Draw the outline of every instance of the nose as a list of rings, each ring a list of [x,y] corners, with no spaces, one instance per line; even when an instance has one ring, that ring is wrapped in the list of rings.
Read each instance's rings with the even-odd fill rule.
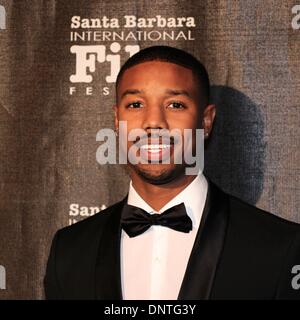
[[[152,105],[148,104],[147,109],[144,115],[143,128],[146,131],[150,129],[168,129],[168,124],[163,106],[157,103],[153,103]]]

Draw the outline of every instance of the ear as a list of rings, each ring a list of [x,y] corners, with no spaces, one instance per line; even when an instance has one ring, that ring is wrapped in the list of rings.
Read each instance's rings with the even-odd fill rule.
[[[204,110],[203,115],[203,128],[207,137],[210,133],[212,129],[215,116],[216,112],[216,108],[214,104],[208,104]]]
[[[114,122],[115,130],[117,131],[119,130],[119,126],[118,113],[118,109],[117,105],[115,105],[112,107],[114,111]]]

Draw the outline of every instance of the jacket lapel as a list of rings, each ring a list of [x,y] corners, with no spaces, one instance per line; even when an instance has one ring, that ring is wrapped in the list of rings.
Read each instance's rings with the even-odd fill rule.
[[[96,295],[96,299],[103,300],[122,300],[121,275],[120,247],[121,237],[121,227],[120,222],[122,209],[127,200],[127,195],[123,200],[112,207],[110,212],[107,213],[108,217],[102,234],[99,241],[98,255],[97,257],[95,275]]]
[[[228,215],[228,197],[219,188],[209,181],[208,193],[203,214],[199,228],[188,263],[187,267],[181,287],[178,297],[178,300],[196,300],[209,299],[210,297],[215,275],[223,245],[227,227]]]

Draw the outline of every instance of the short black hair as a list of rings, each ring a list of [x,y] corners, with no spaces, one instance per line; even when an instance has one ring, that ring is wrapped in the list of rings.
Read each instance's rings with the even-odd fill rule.
[[[153,61],[159,61],[173,63],[182,66],[191,70],[198,81],[199,85],[199,89],[201,93],[201,97],[204,99],[204,103],[207,105],[209,101],[210,91],[210,83],[208,74],[206,69],[204,65],[192,55],[180,49],[168,46],[152,46],[141,50],[132,56],[124,63],[119,72],[117,77],[116,84],[116,89],[117,89],[121,78],[124,72],[128,69],[136,65],[144,62]]]

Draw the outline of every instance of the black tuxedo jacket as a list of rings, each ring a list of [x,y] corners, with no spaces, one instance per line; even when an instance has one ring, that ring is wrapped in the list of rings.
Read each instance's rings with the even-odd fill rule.
[[[300,265],[300,225],[287,221],[249,205],[225,193],[210,181],[208,193],[201,223],[192,250],[178,297],[179,300],[218,299],[300,299],[300,289],[293,288],[292,279],[298,275],[292,273],[293,265]],[[57,232],[53,240],[44,281],[46,299],[111,299],[122,300],[120,263],[120,238],[121,234],[120,219],[123,205],[127,202],[127,198],[93,216]]]

